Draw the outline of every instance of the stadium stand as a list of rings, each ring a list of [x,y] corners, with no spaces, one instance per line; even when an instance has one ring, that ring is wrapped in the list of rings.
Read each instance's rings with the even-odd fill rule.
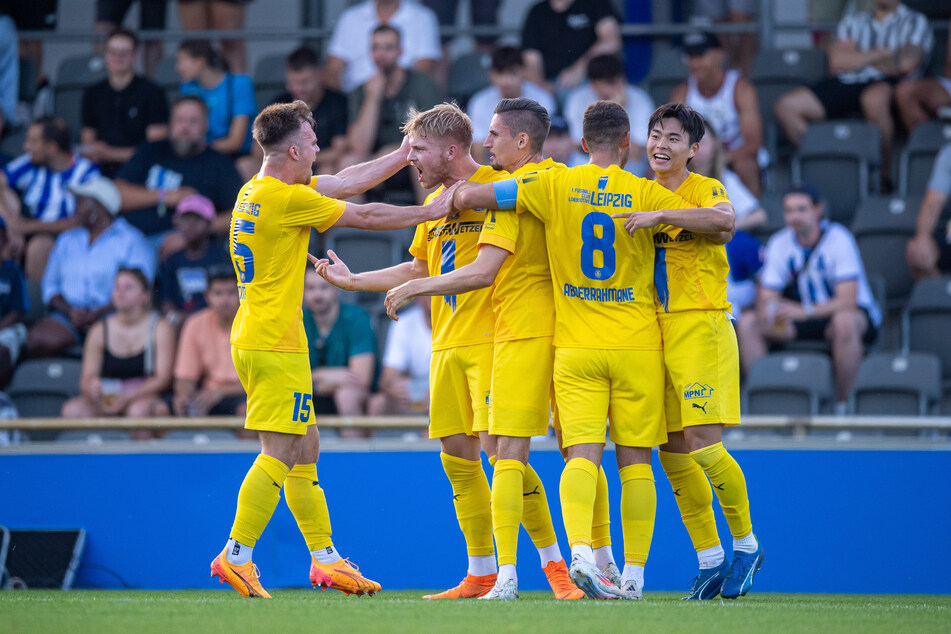
[[[902,306],[907,297],[914,282],[906,259],[906,244],[915,233],[917,213],[921,203],[921,196],[913,196],[906,198],[872,196],[861,202],[857,210],[852,230],[868,274],[880,275],[885,284],[885,302],[882,307],[896,308]]]
[[[86,55],[68,58],[59,66],[56,82],[54,86],[54,113],[65,120],[73,141],[78,142],[81,128],[82,106],[82,98],[84,90],[91,85],[107,78],[106,70],[101,57]]]
[[[287,54],[280,54],[268,55],[259,59],[255,66],[253,78],[255,89],[255,94],[258,111],[274,102],[275,98],[286,91],[285,84],[285,71]]]
[[[937,120],[917,126],[910,134],[907,142],[901,154],[899,166],[899,191],[903,196],[912,193],[920,193],[925,192],[936,155],[944,145],[951,142],[951,122]]]
[[[754,236],[765,244],[769,237],[781,229],[785,226],[782,203],[783,193],[766,191],[761,194],[759,198],[760,205],[766,212],[767,218],[764,224],[755,227],[750,231]]]
[[[646,83],[646,89],[655,104],[663,104],[668,102],[672,91],[678,85],[686,80],[688,76],[685,60],[685,54],[681,48],[669,48],[653,52],[650,70]]]
[[[895,353],[875,353],[868,356],[861,365],[849,399],[851,413],[858,415],[888,415],[909,416],[937,414],[941,396],[941,372],[940,361],[935,354],[912,352],[907,354]]]
[[[166,57],[161,60],[156,68],[154,75],[153,80],[164,92],[169,103],[171,104],[179,94],[179,87],[182,80],[175,68],[176,61],[176,57]]]
[[[903,316],[903,351],[908,352],[917,351],[934,353],[939,357],[942,367],[942,382],[946,393],[951,387],[951,277],[945,276],[920,281],[914,286]]]
[[[826,355],[811,352],[791,353],[770,353],[759,360],[750,369],[742,396],[742,410],[744,414],[761,415],[816,416],[828,412],[834,399],[832,383],[832,363]]]
[[[475,93],[489,85],[489,70],[491,63],[491,57],[489,53],[481,52],[473,52],[460,56],[451,62],[449,69],[447,89],[449,98],[464,107]]]
[[[21,417],[41,417],[58,416],[65,401],[79,394],[79,384],[81,368],[81,360],[61,358],[59,359],[28,359],[19,364],[6,391],[14,401]]]

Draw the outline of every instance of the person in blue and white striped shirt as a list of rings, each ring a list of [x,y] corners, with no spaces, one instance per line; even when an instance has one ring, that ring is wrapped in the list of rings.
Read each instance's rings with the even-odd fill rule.
[[[28,279],[41,279],[49,253],[58,234],[75,226],[76,198],[67,188],[86,182],[101,172],[94,163],[72,152],[69,131],[64,120],[57,117],[42,117],[33,122],[28,129],[24,147],[26,153],[8,163],[0,174],[0,212],[4,217],[10,230],[10,238],[16,252],[26,246],[25,270]],[[24,213],[20,213],[21,199]],[[13,192],[19,192],[20,199]]]

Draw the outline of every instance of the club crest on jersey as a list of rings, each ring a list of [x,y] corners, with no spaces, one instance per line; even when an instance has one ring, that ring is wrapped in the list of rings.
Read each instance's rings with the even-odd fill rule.
[[[714,391],[714,388],[708,385],[697,382],[695,382],[686,386],[685,385],[683,399],[688,400],[704,398],[709,398]]]
[[[722,187],[712,187],[712,194],[714,198],[721,197],[726,198],[727,196],[725,189]]]
[[[600,176],[598,182],[598,190],[605,190],[608,183],[608,176]]]

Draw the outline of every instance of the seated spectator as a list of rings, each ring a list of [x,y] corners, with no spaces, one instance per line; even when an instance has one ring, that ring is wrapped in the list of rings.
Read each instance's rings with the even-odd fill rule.
[[[13,158],[13,157],[0,149],[0,169],[4,168]],[[2,139],[7,131],[6,126],[6,119],[1,109],[0,112],[0,139]],[[2,205],[1,201],[0,205]]]
[[[96,0],[96,15],[94,28],[97,33],[110,33],[121,27],[132,4],[132,0]],[[166,8],[167,0],[140,0],[139,5],[139,29],[149,31],[164,31],[166,27]],[[163,52],[163,43],[161,39],[146,39],[144,43],[144,57],[143,62],[144,70],[146,77],[152,77],[162,58]],[[99,41],[96,45],[97,52],[101,54],[103,42]]]
[[[707,121],[704,136],[690,164],[691,171],[718,180],[725,188],[735,211],[735,229],[749,231],[766,223],[767,215],[759,201],[745,186],[737,175],[726,167],[726,158],[724,148],[717,133]]]
[[[227,232],[236,195],[243,184],[231,160],[207,145],[205,135],[208,123],[206,105],[198,96],[183,96],[172,105],[169,138],[140,146],[129,161],[118,172],[116,184],[122,195],[123,217],[150,238],[154,245],[161,245],[172,225],[172,212],[183,199],[197,192],[210,199],[218,213],[212,225],[212,232],[223,234]],[[183,246],[179,236],[176,243],[165,246],[164,256]]]
[[[416,305],[399,314],[400,319],[389,326],[382,365],[382,372],[379,382],[379,392],[371,396],[368,405],[368,415],[400,415],[429,413],[429,376],[432,341],[431,306],[431,297],[417,297],[414,301]]]
[[[753,307],[756,299],[757,289],[756,278],[763,265],[763,245],[756,237],[744,231],[740,230],[735,232],[733,239],[725,245],[730,268],[728,274],[727,300],[731,303],[733,320],[738,320],[744,311]]]
[[[148,281],[154,280],[155,256],[144,236],[122,218],[117,218],[121,196],[114,184],[107,178],[98,175],[88,182],[71,186],[70,190],[77,197],[76,218],[79,226],[60,235],[53,248],[42,280],[43,300],[51,312],[28,331],[27,354],[33,357],[59,356],[71,346],[82,343],[90,327],[103,316],[112,310],[111,295],[117,271],[121,268],[141,269]]]
[[[246,396],[231,357],[230,335],[232,323],[239,307],[239,301],[236,276],[233,268],[218,266],[209,269],[209,279],[205,297],[207,307],[189,317],[184,326],[179,343],[174,372],[174,397],[173,406],[175,414],[181,416],[230,415],[244,415],[246,407]]]
[[[863,356],[863,344],[871,344],[876,338],[881,322],[881,312],[872,295],[858,248],[850,232],[841,225],[823,220],[823,204],[817,191],[809,186],[794,186],[784,195],[783,206],[786,228],[769,238],[764,255],[755,309],[745,312],[739,321],[738,338],[742,368],[747,373],[755,361],[766,354],[768,343],[783,343],[795,340],[827,340],[831,343],[836,385],[837,413],[845,413],[849,393]]]
[[[541,0],[529,10],[522,29],[521,43],[524,53],[528,79],[555,94],[562,94],[580,84],[584,79],[589,60],[598,55],[615,55],[620,53],[622,43],[619,25],[619,18],[610,0]]]
[[[61,415],[65,418],[82,418],[102,416],[122,416],[137,418],[169,415],[169,408],[162,396],[170,387],[175,349],[174,333],[171,326],[150,308],[151,287],[145,274],[140,269],[120,268],[116,274],[111,303],[115,312],[96,322],[90,330],[84,345],[79,395],[63,404]],[[143,430],[133,430],[132,437],[147,438],[152,434]]]
[[[752,83],[736,70],[724,70],[725,55],[716,36],[708,32],[688,33],[684,38],[684,45],[687,56],[688,80],[674,88],[670,101],[683,103],[701,113],[719,136],[724,146],[728,165],[740,178],[747,189],[757,196],[761,193],[760,161],[765,163],[768,158],[763,147],[763,122],[760,114],[758,97]]]
[[[951,144],[946,144],[937,155],[922,203],[918,213],[916,234],[907,244],[907,259],[913,276],[919,280],[951,272],[951,220],[948,202],[951,197]]]
[[[511,46],[501,46],[492,51],[489,75],[491,85],[475,93],[470,99],[466,108],[467,113],[472,121],[474,146],[478,159],[485,159],[486,155],[482,143],[488,135],[489,126],[498,102],[502,99],[525,97],[534,100],[547,109],[550,115],[556,112],[556,104],[553,97],[545,90],[525,79],[525,68],[521,50]]]
[[[183,199],[176,209],[174,223],[184,242],[184,248],[171,254],[161,265],[161,282],[160,287],[161,309],[166,319],[174,326],[179,327],[187,317],[206,307],[205,299],[208,288],[209,270],[213,266],[230,265],[230,257],[226,248],[210,238],[210,228],[215,216],[213,202],[197,193]]]
[[[246,154],[250,151],[252,143],[252,121],[257,112],[253,80],[245,74],[232,74],[212,46],[205,40],[191,40],[181,43],[176,60],[176,70],[184,81],[179,90],[181,95],[197,95],[208,105],[208,122],[206,140],[213,149],[223,154],[235,156]]]
[[[429,9],[412,0],[366,0],[345,10],[337,19],[327,51],[326,80],[331,88],[349,93],[368,81],[378,72],[371,54],[371,40],[376,28],[382,25],[388,25],[397,30],[406,45],[400,49],[397,61],[400,68],[414,70],[432,77],[441,54],[437,16]]]
[[[121,165],[131,158],[136,146],[146,141],[155,141],[167,138],[168,107],[164,92],[152,82],[135,74],[138,40],[131,31],[121,29],[111,32],[105,43],[104,59],[108,78],[90,87],[83,92],[82,106],[81,153],[99,165],[104,175],[113,178]]]
[[[895,81],[917,77],[933,45],[932,33],[925,16],[894,0],[878,0],[871,11],[847,12],[837,26],[836,39],[828,50],[830,75],[812,87],[800,87],[784,94],[774,104],[775,114],[788,139],[795,145],[799,145],[810,123],[860,114],[880,130],[882,146],[881,176],[883,192],[890,189],[890,158],[895,124],[891,112]]]
[[[179,16],[183,30],[213,30],[223,32],[244,30],[247,0],[178,0]],[[243,34],[235,33],[239,37],[221,38],[223,54],[230,69],[237,73],[247,73],[247,56]]]
[[[22,319],[29,311],[29,303],[23,271],[15,260],[4,258],[0,264],[0,389],[4,388],[9,382],[20,355],[21,348],[25,344],[27,331]],[[6,224],[0,216],[0,253],[4,252],[7,241]]]
[[[585,109],[591,104],[599,100],[611,101],[623,106],[629,116],[632,133],[631,138],[630,155],[625,169],[641,176],[645,175],[648,167],[644,149],[646,145],[648,124],[650,117],[654,110],[654,104],[649,95],[641,89],[629,84],[626,79],[623,62],[614,55],[600,55],[591,59],[587,66],[587,83],[576,88],[568,94],[564,110],[565,118],[568,122],[577,151],[581,152],[582,123]],[[579,161],[572,161],[577,164],[588,162],[586,157]]]
[[[951,36],[948,40],[943,76],[918,79],[911,79],[902,81],[895,87],[895,101],[906,129],[910,131],[914,128],[937,117],[942,110],[951,108]]]
[[[748,0],[694,0],[691,4],[690,22],[706,23],[751,24],[757,19],[759,12],[759,2]],[[758,47],[758,35],[755,31],[748,33],[725,33],[720,36],[720,41],[727,52],[731,67],[736,69],[745,76],[749,77],[752,67],[752,63]],[[831,4],[830,0],[822,0],[822,2],[809,2],[810,9],[815,4]]]
[[[551,117],[551,122],[549,130],[549,134],[543,146],[543,156],[550,158],[555,161],[563,164],[568,165],[575,150],[575,143],[571,136],[568,124],[563,117],[555,115]]]
[[[0,14],[0,119],[15,120],[16,112],[19,101],[19,66],[17,28],[13,19],[9,16]]]
[[[42,278],[47,259],[57,235],[77,225],[75,219],[76,200],[69,190],[70,186],[85,182],[99,174],[99,168],[86,158],[74,155],[71,148],[69,131],[64,120],[57,117],[43,117],[33,122],[28,129],[24,145],[25,154],[7,164],[0,175],[0,210],[6,221],[15,258],[25,249],[25,270],[28,279],[37,280]],[[23,212],[14,190],[22,195]]]
[[[368,315],[363,309],[355,305],[340,303],[338,289],[320,277],[312,267],[308,266],[303,297],[303,320],[308,346],[314,386],[314,414],[350,416],[363,415],[375,369],[375,339]]]
[[[470,25],[477,28],[497,26],[498,10],[502,0],[480,0],[476,2],[469,1],[469,9]],[[434,12],[437,18],[440,31],[444,28],[453,29],[456,25],[457,10],[461,3],[456,0],[422,0],[423,4]],[[440,38],[441,44],[441,54],[434,77],[441,89],[446,87],[450,56],[450,44],[453,39],[452,35],[444,35]],[[476,50],[482,52],[491,51],[497,39],[495,35],[474,35]]]

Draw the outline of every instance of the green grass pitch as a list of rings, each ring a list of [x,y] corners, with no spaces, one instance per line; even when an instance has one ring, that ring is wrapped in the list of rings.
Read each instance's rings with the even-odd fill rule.
[[[809,632],[951,632],[951,596],[890,595],[831,595],[751,594],[737,601],[680,602],[678,593],[648,593],[644,602],[588,601],[558,602],[547,593],[526,591],[518,601],[492,602],[474,600],[428,601],[420,599],[421,592],[386,591],[374,597],[347,597],[334,591],[276,590],[273,600],[247,600],[230,591],[75,591],[65,592],[30,590],[0,592],[0,632],[97,632],[147,633],[344,631],[348,634],[367,632],[631,632]]]

